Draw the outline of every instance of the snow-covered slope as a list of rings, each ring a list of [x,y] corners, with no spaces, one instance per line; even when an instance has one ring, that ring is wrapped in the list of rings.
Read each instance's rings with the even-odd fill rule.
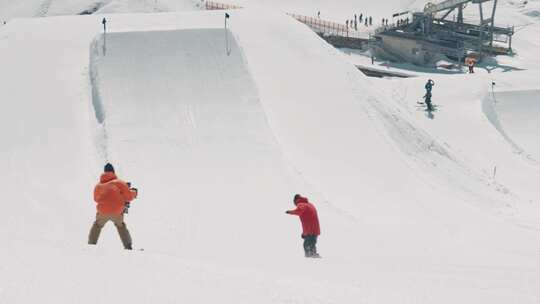
[[[0,265],[0,303],[51,302],[107,303],[113,301],[146,302],[303,303],[457,303],[536,303],[540,297],[539,228],[537,217],[527,215],[538,211],[537,166],[513,150],[481,110],[489,92],[485,76],[437,78],[434,99],[441,107],[432,121],[415,107],[425,78],[391,81],[366,79],[335,50],[304,26],[283,15],[253,10],[231,12],[230,31],[223,30],[223,11],[176,14],[108,15],[110,34],[100,35],[102,16],[40,18],[33,20],[14,20],[0,30],[2,104],[0,136],[4,139],[0,156],[1,182],[4,186],[0,235],[3,246],[0,259],[11,262]],[[106,160],[114,163],[120,176],[133,182],[141,191],[127,218],[136,246],[146,251],[123,252],[113,228],[108,225],[97,248],[84,245],[94,211],[90,193]],[[319,208],[323,233],[320,239],[321,260],[303,259],[297,219],[284,214],[295,192],[306,194]],[[493,180],[490,168],[494,162],[502,169]],[[467,94],[454,89],[460,85]]]
[[[540,160],[540,153],[537,140],[540,125],[537,120],[538,114],[538,87],[536,80],[538,77],[538,70],[525,71],[514,74],[509,73],[493,77],[491,91],[487,96],[486,102],[492,105],[492,108],[502,133],[511,143],[516,151],[536,161]]]
[[[42,17],[64,15],[124,13],[148,13],[178,11],[189,11],[201,9],[201,2],[197,0],[26,0],[22,1],[4,0],[0,0],[0,22],[8,21],[14,18],[29,17]]]
[[[269,254],[276,257],[294,254],[294,245],[288,250],[273,251],[277,242],[286,231],[296,227],[279,212],[286,207],[295,188],[291,182],[279,148],[267,123],[256,88],[240,49],[233,35],[221,28],[153,32],[113,33],[103,38],[95,45],[93,58],[98,111],[103,121],[102,138],[98,138],[97,146],[104,158],[126,168],[124,172],[141,190],[141,204],[133,208],[133,217],[141,220],[133,232],[142,236],[137,243],[166,252],[179,252],[182,256],[249,259],[258,259]],[[103,45],[106,41],[106,52],[103,56]]]
[[[513,138],[517,145],[523,147],[522,149],[533,155],[537,160],[540,155],[540,150],[538,146],[539,131],[540,127],[538,120],[540,114],[539,109],[538,96],[540,92],[536,88],[531,90],[499,92],[495,94],[496,106],[499,119],[509,136]]]

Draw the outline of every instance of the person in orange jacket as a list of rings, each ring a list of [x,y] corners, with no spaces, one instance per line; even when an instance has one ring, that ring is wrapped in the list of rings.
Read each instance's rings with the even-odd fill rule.
[[[94,245],[97,244],[101,230],[108,221],[112,221],[116,227],[122,242],[125,249],[132,250],[132,240],[130,234],[124,221],[124,212],[125,204],[130,202],[137,197],[137,189],[130,188],[127,183],[117,178],[113,166],[108,162],[104,168],[104,172],[100,178],[100,182],[95,186],[94,193],[94,200],[97,205],[97,210],[96,219],[91,228],[89,235],[88,244]]]
[[[473,57],[467,57],[466,59],[466,63],[469,69],[469,73],[474,73],[474,67],[476,63],[476,59]]]
[[[296,194],[293,199],[294,204],[296,205],[296,209],[286,211],[287,214],[295,215],[299,216],[301,221],[303,230],[301,235],[304,240],[303,246],[305,253],[305,257],[311,257],[316,258],[320,257],[317,251],[316,247],[317,239],[320,234],[320,229],[318,216],[317,211],[314,205],[309,202],[308,199],[298,194]]]

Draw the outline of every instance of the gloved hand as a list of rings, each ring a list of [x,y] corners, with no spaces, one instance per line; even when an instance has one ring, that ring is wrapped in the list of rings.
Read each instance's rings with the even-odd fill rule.
[[[287,214],[290,214],[290,211],[288,210],[284,212]]]

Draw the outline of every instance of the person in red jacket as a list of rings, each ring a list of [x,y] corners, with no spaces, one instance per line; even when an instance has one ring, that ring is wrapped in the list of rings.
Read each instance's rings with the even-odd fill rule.
[[[317,211],[314,205],[309,202],[308,199],[298,194],[297,193],[294,197],[293,201],[296,206],[296,209],[286,211],[287,214],[295,215],[299,216],[302,224],[303,231],[301,236],[304,240],[303,245],[306,257],[320,257],[317,251],[316,247],[317,239],[320,234],[320,230],[318,216]]]
[[[94,200],[97,204],[97,210],[96,219],[91,228],[89,235],[88,244],[94,245],[97,244],[101,230],[108,221],[112,221],[115,225],[122,241],[124,248],[128,250],[132,250],[132,240],[124,220],[123,214],[126,203],[130,202],[137,197],[137,190],[129,187],[127,183],[117,178],[115,174],[114,167],[108,162],[104,168],[104,172],[100,178],[100,182],[95,186],[94,193]]]

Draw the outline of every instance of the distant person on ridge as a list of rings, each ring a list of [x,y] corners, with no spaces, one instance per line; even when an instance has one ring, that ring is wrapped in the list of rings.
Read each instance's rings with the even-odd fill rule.
[[[127,183],[117,178],[115,174],[114,167],[108,162],[104,168],[104,172],[100,178],[100,182],[95,186],[94,193],[94,200],[97,204],[97,210],[96,219],[91,228],[89,235],[88,244],[94,245],[97,244],[101,230],[108,221],[112,221],[116,227],[122,242],[125,249],[132,250],[132,239],[125,223],[123,214],[126,202],[130,202],[137,197],[137,189],[129,187]]]
[[[296,194],[293,199],[294,204],[296,205],[296,209],[286,211],[286,214],[296,215],[300,217],[301,222],[303,231],[301,236],[304,240],[303,246],[305,253],[305,257],[318,258],[320,257],[318,253],[316,248],[317,238],[320,234],[320,229],[317,211],[314,205],[309,202],[308,199],[298,194]]]

